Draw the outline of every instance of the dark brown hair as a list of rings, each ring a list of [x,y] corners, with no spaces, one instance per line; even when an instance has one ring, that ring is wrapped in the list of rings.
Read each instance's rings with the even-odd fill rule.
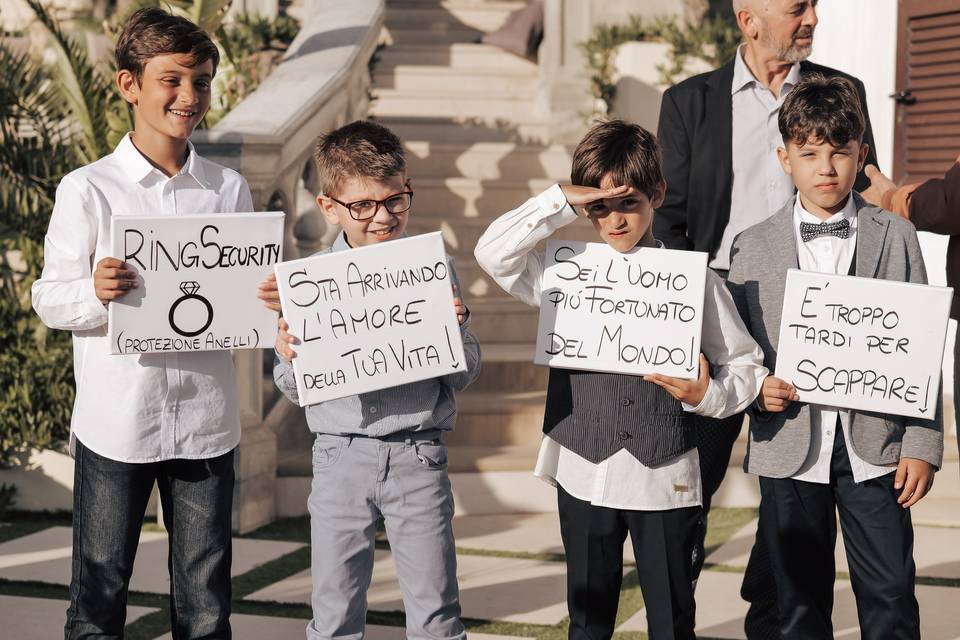
[[[655,197],[658,185],[663,181],[660,147],[655,136],[641,126],[616,119],[611,119],[596,124],[587,132],[574,151],[571,172],[571,180],[574,185],[599,187],[603,177],[610,174],[616,186],[629,185],[645,194],[651,201]]]
[[[333,197],[344,178],[384,180],[399,174],[405,174],[406,166],[403,145],[399,138],[386,127],[371,121],[356,121],[319,137],[315,149],[314,156],[317,166],[320,192]]]
[[[865,129],[865,121],[859,97],[853,84],[845,78],[837,76],[828,78],[814,72],[802,78],[789,94],[780,109],[778,117],[779,129],[785,143],[791,142],[800,146],[811,140],[826,142],[835,147],[842,147],[852,140],[862,142]]]
[[[182,17],[173,15],[159,8],[149,7],[138,10],[131,15],[119,36],[115,50],[117,69],[130,71],[139,82],[142,78],[143,70],[150,59],[161,55],[178,54],[188,54],[192,61],[190,66],[195,66],[212,59],[215,72],[219,62],[219,52],[209,36],[194,23]]]

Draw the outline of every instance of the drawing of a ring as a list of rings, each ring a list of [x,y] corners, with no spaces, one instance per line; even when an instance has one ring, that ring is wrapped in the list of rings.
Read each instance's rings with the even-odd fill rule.
[[[192,281],[185,281],[180,283],[180,289],[185,295],[175,300],[169,311],[168,319],[171,327],[177,334],[187,337],[193,337],[198,335],[205,331],[210,325],[213,319],[213,309],[211,303],[204,297],[197,294],[199,287],[199,283]],[[195,300],[200,302],[206,309],[206,317],[205,321],[199,329],[193,330],[184,329],[177,324],[175,318],[178,307],[182,304],[191,300]]]

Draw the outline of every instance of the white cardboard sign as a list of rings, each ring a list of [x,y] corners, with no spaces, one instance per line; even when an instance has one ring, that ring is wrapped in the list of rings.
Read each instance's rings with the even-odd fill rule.
[[[274,265],[282,259],[283,212],[161,216],[114,216],[111,222],[112,254],[137,274],[138,287],[109,304],[109,335],[112,354],[132,354],[218,350],[272,347],[276,337],[277,313],[269,310],[257,297],[258,285],[269,276]]]
[[[620,253],[605,244],[550,240],[547,244],[535,358],[534,363],[548,366],[639,375],[657,373],[689,379],[698,377],[707,259],[706,253],[649,248],[635,249],[628,253]]]
[[[787,273],[775,375],[795,385],[801,401],[829,406],[933,419],[936,407],[947,327],[952,298],[951,288],[810,272],[791,269]]]
[[[452,281],[441,234],[437,232],[283,263],[275,266],[283,311],[290,333],[300,339],[293,362],[300,405],[305,406],[346,396],[373,391],[466,370],[462,341],[453,303]]]

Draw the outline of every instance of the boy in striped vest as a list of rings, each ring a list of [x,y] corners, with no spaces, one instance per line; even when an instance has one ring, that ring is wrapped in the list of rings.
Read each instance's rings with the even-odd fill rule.
[[[708,269],[706,281],[699,379],[686,380],[657,375],[640,376],[550,368],[543,436],[534,473],[557,488],[561,531],[566,556],[570,639],[611,638],[614,628],[622,579],[623,544],[629,531],[634,549],[651,638],[694,638],[695,612],[691,559],[702,502],[700,468],[696,446],[694,414],[722,418],[744,410],[756,397],[766,373],[760,349],[747,332],[723,281]],[[570,186],[555,185],[494,221],[482,236],[474,252],[480,264],[506,292],[532,306],[540,305],[545,258],[535,245],[584,214],[605,243],[623,254],[639,247],[662,247],[651,231],[655,209],[663,202],[666,186],[662,176],[659,144],[653,135],[636,125],[613,119],[593,126],[574,151]]]

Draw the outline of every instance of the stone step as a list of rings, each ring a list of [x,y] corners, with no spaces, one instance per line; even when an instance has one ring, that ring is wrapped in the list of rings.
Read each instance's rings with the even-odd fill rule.
[[[482,345],[493,342],[526,345],[535,344],[538,322],[538,309],[512,301],[504,304],[498,304],[494,307],[497,311],[491,311],[482,298],[466,295],[467,301],[471,312],[470,329]],[[466,281],[461,277],[461,282],[466,290]],[[500,293],[499,288],[496,293]]]
[[[533,96],[498,89],[493,89],[481,95],[473,95],[459,83],[444,90],[430,91],[405,91],[393,89],[375,89],[373,93],[376,99],[371,106],[371,113],[378,118],[387,117],[398,117],[411,118],[424,116],[453,118],[463,121],[473,118],[488,122],[502,120],[509,122],[519,119],[532,119],[540,112]]]
[[[465,257],[470,259],[480,237],[494,219],[491,215],[480,218],[461,218],[454,216],[423,214],[419,211],[419,203],[417,203],[417,210],[410,216],[407,228],[408,234],[413,235],[441,230],[447,245],[447,251],[457,259],[457,264]],[[598,241],[598,237],[588,222],[579,220],[554,232],[551,238],[567,240]]]
[[[470,392],[483,393],[506,393],[546,391],[549,374],[549,368],[533,364],[533,340],[515,343],[498,343],[501,347],[509,345],[516,347],[516,352],[528,352],[529,356],[522,360],[511,361],[505,360],[491,360],[488,352],[492,342],[481,342],[481,348],[483,365],[480,376],[470,387]]]
[[[524,203],[528,199],[555,184],[553,180],[540,178],[528,180],[495,180],[485,181],[472,178],[452,177],[448,178],[428,178],[411,181],[415,194],[415,214],[445,216],[451,220],[476,218],[492,220]]]
[[[522,7],[524,3],[504,2],[483,2],[440,5],[434,4],[387,4],[385,22],[390,27],[399,27],[408,29],[437,30],[456,28],[468,28],[488,32],[495,31],[503,25],[510,12]]]
[[[468,43],[436,44],[398,44],[384,48],[376,70],[387,69],[400,65],[433,66],[441,66],[470,71],[492,70],[509,71],[525,71],[531,73],[539,73],[536,63],[508,53],[491,45],[470,42]]]
[[[437,177],[442,176],[471,178],[479,180],[530,179],[542,179],[560,182],[568,182],[571,162],[571,151],[562,145],[534,145],[505,142],[451,143],[415,140],[406,142],[408,172],[416,182],[417,177]]]
[[[387,68],[377,68],[373,76],[373,89],[375,93],[390,89],[405,92],[448,92],[455,86],[458,94],[484,96],[494,87],[499,91],[509,92],[519,95],[535,96],[537,89],[538,78],[535,70],[513,69],[504,70],[492,69],[469,70],[452,68],[447,66],[422,66],[399,65]]]
[[[403,25],[394,28],[388,24],[384,28],[385,40],[388,46],[397,45],[426,44],[441,45],[479,43],[479,39],[483,34],[483,30],[462,26],[451,26],[447,28],[431,29],[418,28],[414,27],[407,28]]]
[[[435,143],[511,142],[529,144],[543,144],[550,140],[551,124],[531,113],[511,119],[489,116],[412,116],[395,116],[373,112],[372,118],[387,127],[405,141],[425,141]]]
[[[515,447],[537,448],[540,439],[546,395],[545,390],[511,393],[475,391],[469,389],[458,396],[458,407],[457,428],[447,438],[448,445],[460,449],[466,447]]]

